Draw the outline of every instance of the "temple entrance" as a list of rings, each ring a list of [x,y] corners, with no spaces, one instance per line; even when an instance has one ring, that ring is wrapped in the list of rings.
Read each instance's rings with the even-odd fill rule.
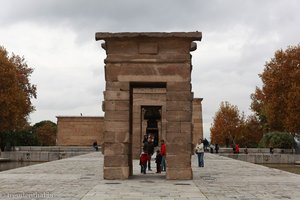
[[[143,117],[142,122],[144,125],[143,121],[145,121],[147,125],[146,126],[146,131],[145,131],[147,138],[151,138],[153,141],[154,147],[157,147],[159,144],[160,134],[159,129],[161,129],[162,128],[158,126],[161,125],[161,106],[143,106],[142,109]]]

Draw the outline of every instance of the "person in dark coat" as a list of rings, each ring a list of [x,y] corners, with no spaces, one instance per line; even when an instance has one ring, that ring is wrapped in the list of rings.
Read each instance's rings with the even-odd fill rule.
[[[155,159],[156,165],[156,169],[157,169],[156,173],[161,173],[161,168],[162,156],[159,149],[158,151],[157,149],[156,154],[156,158]]]
[[[93,147],[97,152],[99,150],[98,146],[97,141],[95,141],[94,140]]]
[[[215,152],[218,153],[219,149],[219,145],[217,144],[215,144]]]
[[[209,143],[207,139],[205,138],[204,137],[203,143],[204,147],[204,151],[206,151],[207,153],[208,149]]]
[[[148,155],[148,170],[151,171],[152,171],[151,166],[151,158],[154,153],[154,146],[151,138],[149,137],[147,142],[144,144],[143,151],[145,151]]]
[[[143,140],[143,144],[144,144],[148,141],[148,137],[145,133]]]

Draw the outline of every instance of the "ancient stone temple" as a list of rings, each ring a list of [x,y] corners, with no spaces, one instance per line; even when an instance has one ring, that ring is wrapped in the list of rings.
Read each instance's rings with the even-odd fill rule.
[[[114,33],[98,32],[95,39],[105,41],[102,45],[106,52],[107,56],[105,60],[105,74],[106,86],[104,94],[103,111],[105,112],[104,119],[104,179],[127,179],[132,173],[132,160],[139,157],[143,145],[142,141],[145,134],[152,134],[156,145],[160,146],[160,140],[164,139],[167,146],[167,164],[166,179],[192,179],[191,158],[193,137],[192,136],[193,128],[192,124],[193,94],[191,90],[191,77],[192,65],[190,52],[196,49],[196,43],[192,41],[200,41],[202,36],[200,32],[177,32],[165,33],[151,32],[129,33]]]

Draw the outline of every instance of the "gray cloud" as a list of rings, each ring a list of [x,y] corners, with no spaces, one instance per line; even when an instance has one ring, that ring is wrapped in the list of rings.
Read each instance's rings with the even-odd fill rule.
[[[238,106],[240,110],[249,113],[250,97],[256,86],[261,84],[257,74],[262,72],[265,62],[271,58],[276,50],[299,43],[300,27],[299,1],[295,0],[286,1],[280,0],[254,0],[250,1],[230,0],[225,1],[219,0],[206,1],[202,0],[168,0],[164,1],[118,0],[113,1],[95,0],[42,0],[3,0],[0,6],[0,41],[8,50],[20,55],[24,55],[29,65],[35,68],[32,80],[38,87],[38,99],[34,101],[37,111],[30,116],[33,123],[46,119],[55,120],[55,115],[76,115],[82,113],[89,115],[102,115],[101,102],[103,98],[104,80],[103,60],[106,53],[94,39],[95,32],[102,31],[106,32],[139,31],[203,31],[203,40],[199,42],[197,51],[193,52],[193,69],[192,76],[193,90],[196,97],[203,97],[203,113],[205,134],[207,138],[213,115],[217,110],[221,101],[227,101]]]

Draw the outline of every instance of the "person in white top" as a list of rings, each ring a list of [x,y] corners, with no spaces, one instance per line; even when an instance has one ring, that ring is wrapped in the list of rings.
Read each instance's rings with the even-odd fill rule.
[[[204,167],[204,145],[202,139],[199,139],[199,141],[195,148],[195,153],[197,154],[198,158],[198,166],[200,167]]]

